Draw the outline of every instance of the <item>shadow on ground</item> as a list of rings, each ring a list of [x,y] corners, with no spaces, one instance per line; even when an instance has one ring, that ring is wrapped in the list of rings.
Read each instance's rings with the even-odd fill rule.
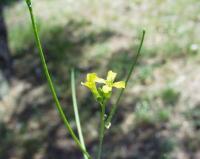
[[[73,159],[81,159],[82,155],[65,129],[62,123],[59,119],[51,97],[45,83],[45,78],[43,77],[40,63],[34,42],[24,50],[18,50],[21,54],[14,56],[15,80],[15,85],[21,83],[27,86],[16,97],[12,99],[14,107],[9,119],[0,124],[0,132],[1,136],[0,145],[0,158],[7,159],[11,158],[28,159],[53,159],[57,158],[62,159],[68,158]],[[98,66],[90,64],[82,68],[83,56],[87,53],[85,48],[108,40],[117,34],[109,30],[102,30],[98,32],[84,30],[85,26],[90,26],[90,22],[71,20],[63,27],[57,27],[52,30],[48,34],[43,36],[42,40],[47,61],[53,80],[56,84],[59,94],[59,98],[65,111],[70,117],[72,126],[75,130],[75,125],[73,121],[73,113],[71,105],[70,88],[65,85],[69,85],[69,77],[68,73],[71,67],[76,67],[80,74],[92,71]],[[122,105],[119,111],[118,116],[115,121],[116,127],[109,133],[105,136],[104,159],[167,159],[168,155],[174,147],[174,143],[168,134],[164,134],[167,128],[165,123],[154,124],[150,123],[137,125],[135,128],[132,124],[130,130],[123,134],[120,128],[125,119],[125,112],[134,111],[131,109],[135,108],[137,99],[135,96],[131,101],[131,105]],[[92,134],[97,132],[92,129],[97,128],[98,105],[92,104],[91,94],[87,94],[79,103],[84,106],[79,109],[83,117],[84,129],[85,134],[88,134],[86,142],[89,152],[94,156],[97,146],[97,136]],[[118,50],[107,62],[107,68],[114,68],[120,72],[119,78],[124,77],[133,57],[130,54],[134,48],[130,46],[130,48],[122,50]],[[91,130],[87,127],[92,123]],[[95,132],[90,132],[92,130]]]

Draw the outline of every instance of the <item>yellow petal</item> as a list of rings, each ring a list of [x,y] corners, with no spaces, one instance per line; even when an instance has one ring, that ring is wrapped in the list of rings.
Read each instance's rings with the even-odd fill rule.
[[[117,73],[114,72],[110,70],[111,71],[108,71],[107,77],[107,81],[110,82],[114,82],[114,81],[116,77]]]
[[[105,83],[105,80],[101,78],[97,77],[95,80],[95,82],[100,83]]]
[[[95,82],[96,78],[97,78],[97,74],[95,73],[88,73],[87,76],[87,81],[90,82]]]
[[[123,81],[118,81],[120,82],[115,82],[113,85],[113,87],[120,88],[125,88],[125,82]]]
[[[84,82],[86,83],[81,82],[81,85],[88,87],[89,89],[93,89],[91,88],[93,87],[91,82]]]
[[[105,80],[101,78],[98,77],[96,73],[90,73],[88,74],[87,75],[87,81],[90,82],[94,82],[92,83],[96,82],[101,83],[105,83]]]
[[[112,91],[112,87],[107,86],[109,85],[104,85],[102,89],[104,93],[110,93],[108,92]]]
[[[96,86],[94,82],[84,82],[86,83],[81,82],[81,84],[89,88],[92,93],[93,93],[96,98],[98,98],[100,96],[97,90]]]

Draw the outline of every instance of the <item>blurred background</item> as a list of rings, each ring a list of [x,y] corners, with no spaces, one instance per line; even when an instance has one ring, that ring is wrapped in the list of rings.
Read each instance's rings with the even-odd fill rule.
[[[98,135],[99,107],[95,102],[87,89],[81,86],[80,82],[85,80],[86,73],[97,72],[100,76],[105,77],[108,70],[112,70],[118,73],[118,79],[124,79],[136,53],[140,41],[143,27],[147,31],[141,55],[134,74],[131,78],[124,95],[119,105],[117,113],[111,127],[106,133],[103,151],[103,159],[200,159],[200,52],[200,0],[114,0],[80,0],[76,1],[70,0],[32,0],[41,39],[49,68],[58,93],[59,98],[74,130],[76,130],[72,106],[69,72],[72,66],[76,68],[77,94],[83,131],[89,152],[94,156],[97,149]],[[58,116],[55,106],[43,75],[33,34],[27,7],[24,0],[0,0],[0,159],[81,159],[82,155],[66,130]],[[114,92],[110,105],[114,102],[118,92]]]

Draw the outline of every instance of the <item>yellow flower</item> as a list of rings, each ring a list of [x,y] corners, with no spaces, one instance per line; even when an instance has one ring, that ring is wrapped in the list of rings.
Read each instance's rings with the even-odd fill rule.
[[[89,88],[95,97],[97,99],[101,99],[105,97],[109,98],[110,95],[109,95],[112,90],[113,87],[121,89],[119,88],[125,88],[125,82],[123,81],[114,82],[116,77],[117,73],[114,72],[110,70],[110,72],[109,70],[107,76],[106,80],[98,77],[96,73],[91,73],[87,74],[86,81],[85,83],[81,82],[81,84]],[[104,84],[103,87],[97,90],[96,83],[100,83]]]
[[[100,97],[100,95],[96,87],[96,82],[102,83],[104,80],[104,79],[99,78],[96,73],[89,73],[88,75],[87,73],[86,82],[83,83],[82,81],[81,84],[89,88],[96,98]]]
[[[114,81],[116,77],[117,73],[114,72],[110,70],[110,72],[109,70],[107,76],[106,80],[102,80],[102,78],[99,83],[103,83],[105,84],[102,88],[102,89],[104,93],[108,93],[111,92],[113,87],[118,88],[125,88],[125,83],[124,81],[114,82]]]

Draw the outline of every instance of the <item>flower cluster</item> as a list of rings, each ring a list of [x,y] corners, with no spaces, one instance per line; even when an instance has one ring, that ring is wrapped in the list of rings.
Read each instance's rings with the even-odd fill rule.
[[[112,92],[112,88],[114,87],[119,89],[121,88],[125,88],[125,82],[123,81],[115,82],[115,80],[117,73],[114,72],[110,70],[109,72],[108,70],[107,78],[105,79],[98,77],[96,73],[91,73],[87,74],[86,81],[85,83],[81,82],[81,84],[89,88],[91,92],[92,92],[94,96],[98,101],[102,101],[106,99],[110,98],[110,96]],[[102,84],[101,86],[97,88],[97,83]]]

